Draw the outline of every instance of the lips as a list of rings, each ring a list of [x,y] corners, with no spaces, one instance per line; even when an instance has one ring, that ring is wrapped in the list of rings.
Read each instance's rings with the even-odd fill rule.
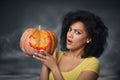
[[[74,42],[73,41],[69,39],[67,39],[67,44],[70,45]]]

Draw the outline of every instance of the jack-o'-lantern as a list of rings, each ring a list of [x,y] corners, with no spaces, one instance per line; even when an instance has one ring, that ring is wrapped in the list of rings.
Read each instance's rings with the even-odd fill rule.
[[[25,53],[25,55],[33,56],[32,55],[37,52],[38,54],[40,50],[44,50],[48,53],[52,55],[57,45],[57,37],[55,33],[49,30],[46,30],[40,29],[40,26],[37,30],[37,28],[30,28],[25,30],[22,35],[20,41],[20,46],[21,50]]]

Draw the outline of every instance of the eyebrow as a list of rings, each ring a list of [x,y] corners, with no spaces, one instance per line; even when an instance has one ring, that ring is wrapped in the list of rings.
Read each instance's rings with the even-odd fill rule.
[[[74,28],[76,29],[72,29],[70,26],[70,29],[77,31],[84,32],[82,30],[78,29]]]
[[[77,28],[72,29],[71,27],[69,28],[75,31],[80,31],[81,33],[85,32],[80,29],[75,29]]]

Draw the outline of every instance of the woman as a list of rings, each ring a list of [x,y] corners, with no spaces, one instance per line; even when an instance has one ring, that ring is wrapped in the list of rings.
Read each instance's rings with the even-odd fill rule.
[[[40,80],[97,80],[97,79],[99,75],[99,65],[100,67],[99,61],[97,58],[101,55],[104,50],[104,46],[106,42],[106,39],[108,34],[108,30],[104,24],[99,17],[88,11],[84,11],[78,10],[76,11],[67,13],[63,18],[61,34],[61,51],[58,52],[54,51],[53,55],[49,55],[46,51],[40,51],[41,54],[35,53],[33,57],[41,61],[42,62],[42,66],[40,76]]]

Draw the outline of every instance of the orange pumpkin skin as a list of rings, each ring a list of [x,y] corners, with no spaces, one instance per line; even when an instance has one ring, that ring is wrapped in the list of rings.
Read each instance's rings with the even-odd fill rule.
[[[26,29],[23,33],[20,40],[20,47],[24,54],[30,56],[31,56],[35,53],[39,53],[40,50],[44,50],[51,55],[52,55],[54,51],[57,46],[57,37],[55,33],[49,30],[45,30],[33,28],[28,28],[30,29]]]

